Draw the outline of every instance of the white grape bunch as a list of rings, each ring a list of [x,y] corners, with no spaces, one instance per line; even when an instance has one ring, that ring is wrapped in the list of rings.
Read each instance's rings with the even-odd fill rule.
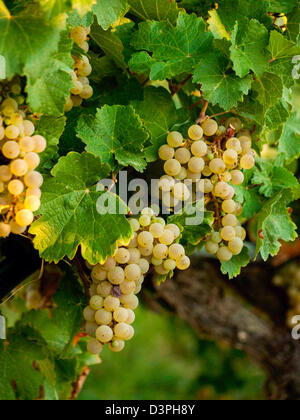
[[[43,177],[37,170],[40,163],[40,159],[39,154],[45,150],[47,145],[46,140],[43,136],[35,134],[35,126],[27,107],[22,105],[24,101],[24,97],[20,94],[22,90],[19,79],[15,79],[11,82],[1,82],[0,85],[2,100],[0,104],[0,225],[0,238],[8,237],[10,233],[19,234],[24,233],[34,220],[34,213],[40,208],[41,192],[40,188],[43,183]]]
[[[242,211],[242,207],[234,200],[235,196],[234,186],[241,185],[244,181],[244,171],[252,169],[255,164],[255,153],[252,148],[252,137],[250,131],[244,128],[241,120],[233,117],[228,119],[223,126],[219,126],[217,122],[210,118],[205,119],[201,125],[192,125],[188,131],[188,139],[184,139],[180,132],[170,132],[167,138],[167,144],[161,146],[159,150],[159,158],[164,161],[165,175],[159,179],[160,197],[166,207],[175,208],[178,203],[188,200],[195,202],[199,196],[204,196],[207,209],[215,211],[215,221],[213,233],[206,238],[206,251],[212,255],[216,255],[221,262],[231,261],[232,257],[241,253],[246,235],[246,231],[240,225],[238,218]]]
[[[86,55],[82,55],[80,58],[73,56],[74,64],[74,69],[71,73],[72,80],[73,84],[73,88],[71,90],[71,94],[67,101],[65,105],[65,112],[69,112],[73,107],[77,107],[81,105],[84,99],[90,99],[93,95],[93,89],[90,85],[88,77],[92,72],[92,68],[89,59]],[[70,32],[70,36],[75,43],[87,54],[89,50],[89,45],[88,43],[90,31],[90,27],[86,28],[82,26],[74,27]]]
[[[138,307],[139,301],[136,295],[140,292],[146,275],[153,265],[157,274],[166,276],[176,269],[185,270],[190,267],[190,260],[185,254],[184,248],[177,242],[181,233],[177,225],[173,224],[166,225],[165,220],[156,216],[151,208],[145,208],[138,220],[134,218],[129,220],[134,234],[129,244],[120,244],[114,256],[108,258],[104,264],[97,264],[96,266],[86,265],[91,271],[92,284],[90,288],[90,302],[83,312],[86,323],[85,328],[86,333],[93,338],[88,342],[88,352],[99,355],[106,343],[112,352],[118,352],[124,349],[126,341],[130,340],[134,335],[132,324],[135,319],[134,310]]]

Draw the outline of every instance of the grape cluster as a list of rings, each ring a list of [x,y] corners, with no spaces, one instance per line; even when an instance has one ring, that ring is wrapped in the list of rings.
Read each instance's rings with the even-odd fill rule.
[[[93,94],[93,88],[90,86],[88,76],[92,73],[92,68],[88,58],[86,55],[82,55],[80,58],[73,56],[74,64],[74,69],[71,73],[71,75],[74,87],[71,90],[71,95],[68,99],[65,105],[65,112],[69,112],[73,107],[77,107],[81,105],[83,100],[91,98]],[[86,28],[79,26],[74,28],[70,31],[70,35],[73,41],[86,53],[89,51],[88,36],[90,33],[90,28]]]
[[[149,271],[152,264],[159,275],[167,275],[177,267],[182,271],[190,267],[190,259],[185,256],[185,250],[181,245],[174,242],[180,237],[180,230],[175,224],[166,225],[163,219],[156,216],[151,208],[145,208],[139,219],[132,218],[130,221],[134,234],[129,244],[120,244],[114,256],[107,259],[105,263],[94,266],[86,265],[91,271],[91,277],[93,281],[90,291],[91,298],[89,306],[85,308],[84,313],[86,333],[93,338],[88,342],[88,351],[93,354],[100,354],[106,342],[113,352],[118,352],[124,349],[126,341],[130,340],[134,334],[134,330],[131,324],[135,321],[134,310],[138,307],[139,301],[136,295],[140,292],[145,276]]]
[[[293,318],[300,315],[300,263],[294,261],[287,265],[274,277],[273,282],[275,286],[284,288],[286,289],[289,300],[290,309],[287,314],[287,318],[286,323],[289,328],[293,328],[295,325],[293,322]]]
[[[2,100],[0,106],[0,148],[1,152],[0,157],[1,162],[0,169],[0,237],[7,237],[11,233],[18,234],[22,234],[33,221],[34,217],[34,212],[40,208],[41,188],[43,181],[43,177],[36,169],[40,163],[39,153],[42,153],[46,147],[46,142],[45,138],[39,135],[35,135],[35,127],[33,122],[29,118],[30,116],[24,106],[24,110],[19,107],[19,102],[22,102],[21,87],[17,82],[13,86],[13,90],[8,93],[7,87],[11,85],[2,82],[1,85]],[[17,98],[12,97],[13,91]]]
[[[239,225],[238,218],[242,211],[241,205],[234,201],[235,193],[234,186],[241,185],[244,181],[244,170],[252,169],[255,164],[255,154],[252,148],[252,139],[251,134],[247,129],[243,129],[241,120],[237,118],[230,118],[225,122],[225,126],[219,126],[215,120],[208,118],[201,125],[194,125],[189,128],[187,141],[178,131],[169,133],[166,144],[159,149],[159,156],[164,162],[165,175],[160,178],[159,185],[161,198],[164,205],[175,208],[181,202],[189,200],[195,202],[199,196],[203,196],[208,210],[212,205],[215,212],[215,231],[207,238],[206,250],[209,254],[216,255],[220,261],[225,262],[231,260],[234,255],[239,255],[243,248],[243,242],[246,236],[245,230]]]

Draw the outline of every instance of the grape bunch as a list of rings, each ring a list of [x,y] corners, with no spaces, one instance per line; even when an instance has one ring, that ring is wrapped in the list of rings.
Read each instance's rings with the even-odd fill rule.
[[[46,141],[44,137],[40,135],[35,135],[35,126],[31,119],[26,107],[20,109],[19,102],[23,102],[23,98],[20,94],[21,90],[21,86],[15,83],[11,92],[6,89],[11,85],[1,81],[1,85],[2,100],[0,104],[0,158],[1,162],[0,167],[0,237],[8,237],[10,233],[19,234],[24,233],[27,227],[33,222],[34,214],[40,207],[41,192],[40,188],[43,183],[43,177],[36,169],[40,163],[39,154],[45,150],[46,146]],[[11,95],[17,95],[15,99]]]
[[[159,179],[160,196],[164,206],[175,208],[181,202],[189,201],[194,202],[204,197],[206,209],[215,211],[215,220],[214,231],[206,240],[206,251],[212,255],[216,255],[221,262],[230,261],[234,255],[239,255],[243,248],[243,242],[246,236],[246,232],[239,224],[238,217],[242,211],[242,207],[234,200],[235,194],[234,186],[241,185],[244,181],[244,171],[254,168],[255,162],[255,153],[252,149],[252,137],[250,131],[243,128],[241,120],[237,118],[230,118],[226,120],[225,125],[219,126],[215,120],[208,118],[199,125],[192,125],[188,131],[188,139],[184,139],[180,132],[170,132],[167,138],[167,143],[160,147],[159,152],[160,159],[164,161],[164,175]]]
[[[273,282],[275,286],[285,288],[289,299],[290,310],[288,311],[287,316],[286,323],[289,328],[293,328],[295,325],[293,322],[293,318],[300,315],[300,263],[293,261],[287,265],[274,277]]]
[[[134,331],[132,324],[135,319],[134,310],[138,307],[139,301],[136,295],[140,292],[146,275],[153,264],[156,272],[161,275],[167,275],[177,267],[182,271],[190,267],[190,259],[185,256],[184,248],[179,244],[174,242],[180,237],[180,230],[175,224],[166,225],[163,219],[156,216],[151,208],[145,208],[139,219],[132,218],[130,222],[134,234],[129,244],[120,244],[114,256],[107,259],[105,263],[94,266],[86,265],[91,271],[92,284],[90,290],[91,299],[89,305],[84,311],[84,317],[86,321],[85,329],[87,334],[92,337],[88,344],[88,351],[93,354],[100,354],[106,342],[113,352],[119,352],[123,350],[126,342],[134,336]]]
[[[71,90],[71,94],[67,101],[65,105],[65,112],[69,112],[73,107],[77,107],[81,105],[83,100],[91,98],[93,94],[93,88],[90,86],[88,76],[92,73],[92,68],[88,58],[86,55],[82,55],[80,58],[73,56],[74,64],[74,69],[71,73],[72,81],[74,86]],[[74,28],[70,31],[70,35],[73,41],[86,53],[89,51],[88,36],[90,33],[90,28],[86,28],[79,26]]]

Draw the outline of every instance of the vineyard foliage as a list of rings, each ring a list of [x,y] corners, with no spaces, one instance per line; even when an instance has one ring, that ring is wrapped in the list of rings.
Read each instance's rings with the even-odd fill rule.
[[[44,176],[41,204],[28,235],[41,258],[52,265],[46,267],[46,274],[62,280],[41,310],[27,310],[22,295],[0,307],[8,322],[8,341],[0,340],[0,399],[66,399],[71,397],[77,379],[84,367],[99,363],[99,358],[86,353],[86,340],[76,337],[83,324],[82,312],[87,300],[73,260],[82,256],[91,267],[114,255],[119,243],[128,244],[134,233],[127,217],[129,210],[120,196],[111,192],[109,197],[119,210],[119,214],[102,214],[96,210],[98,198],[105,192],[97,187],[98,181],[105,178],[116,179],[120,171],[127,170],[130,178],[161,178],[163,171],[158,153],[171,131],[178,131],[186,138],[189,127],[195,124],[204,105],[208,101],[207,116],[214,116],[221,126],[227,117],[239,117],[252,136],[257,165],[245,173],[244,183],[234,186],[237,201],[243,208],[239,221],[249,228],[249,235],[256,244],[256,255],[265,260],[279,252],[282,241],[290,242],[297,238],[297,227],[292,210],[295,202],[300,196],[300,189],[297,177],[300,152],[300,50],[299,28],[300,6],[298,0],[220,0],[217,5],[210,1],[184,0],[60,0],[0,1],[0,64],[5,62],[5,79],[21,78],[28,106],[35,117],[36,133],[47,138],[47,149],[41,153],[39,170]],[[85,52],[70,37],[70,31],[79,26],[90,28],[88,57],[93,71],[88,77],[94,94],[80,105],[65,113],[65,106],[73,86],[74,57],[81,57]],[[200,251],[205,243],[203,239],[213,231],[214,216],[206,211],[203,223],[197,226],[186,226],[184,214],[171,215],[167,223],[176,223],[181,229],[181,242],[189,254]],[[245,247],[240,254],[221,264],[221,270],[231,278],[237,276],[252,258]],[[280,13],[287,18],[279,25]],[[29,281],[40,275],[34,272]]]

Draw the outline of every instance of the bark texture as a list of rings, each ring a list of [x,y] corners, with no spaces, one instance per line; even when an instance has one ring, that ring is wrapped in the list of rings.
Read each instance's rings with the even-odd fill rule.
[[[154,278],[148,280],[148,285],[152,292],[146,289],[144,296],[145,300],[154,310],[159,311],[165,308],[175,313],[191,325],[200,336],[213,340],[224,340],[233,346],[246,352],[250,358],[264,369],[268,377],[268,381],[266,385],[267,398],[275,400],[295,400],[300,398],[300,342],[293,340],[291,332],[285,325],[285,317],[288,306],[285,294],[279,289],[272,286],[273,267],[265,264],[253,264],[243,271],[242,276],[232,281],[220,274],[219,268],[213,260],[194,260],[190,270],[178,273],[174,279],[159,286]]]

